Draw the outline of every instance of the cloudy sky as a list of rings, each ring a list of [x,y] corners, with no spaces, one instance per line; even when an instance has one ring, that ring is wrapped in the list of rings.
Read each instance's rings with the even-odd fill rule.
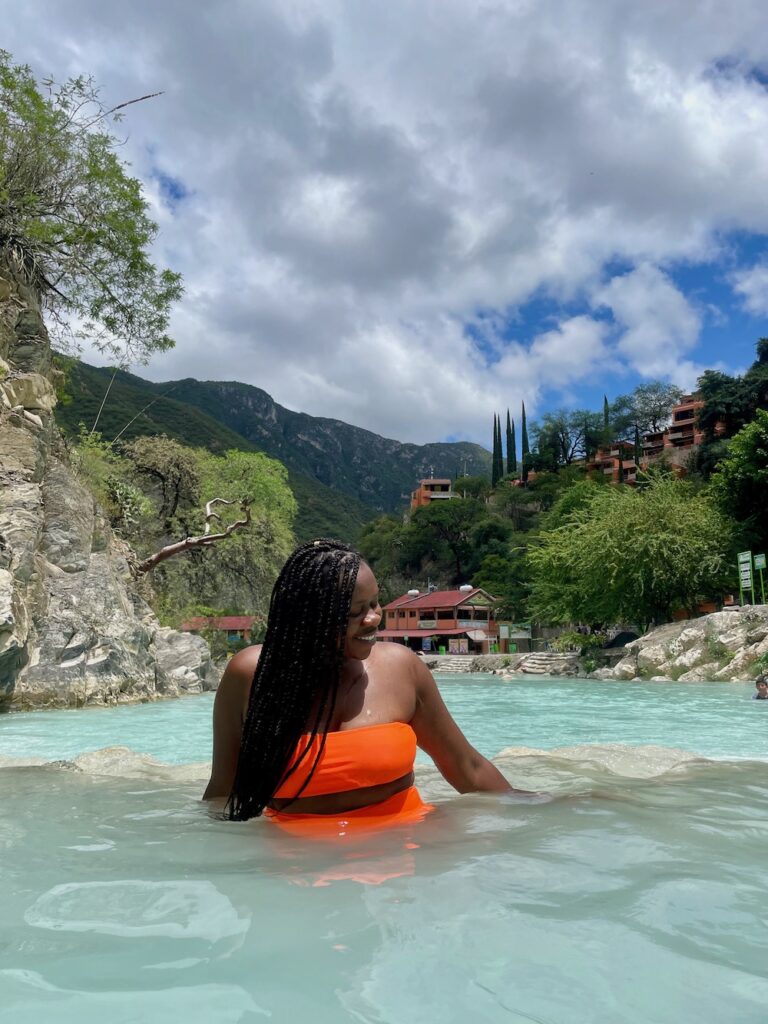
[[[128,5],[91,0],[0,0],[4,47],[42,76],[91,73],[110,104],[162,89],[164,96],[129,109],[122,152],[145,184],[161,229],[155,256],[184,274],[187,294],[172,316],[176,350],[134,370],[153,379],[236,379],[262,387],[289,408],[336,417],[403,441],[471,438],[489,446],[491,413],[525,403],[534,414],[563,406],[594,407],[652,377],[690,387],[705,366],[742,370],[753,360],[755,339],[768,331],[768,7],[763,0],[708,3],[691,0],[386,0],[136,0]]]

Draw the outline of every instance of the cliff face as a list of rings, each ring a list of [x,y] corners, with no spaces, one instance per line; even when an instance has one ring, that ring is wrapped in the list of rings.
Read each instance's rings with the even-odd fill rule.
[[[103,514],[71,470],[52,413],[57,399],[51,381],[51,348],[35,296],[0,271],[0,707],[80,706],[84,704],[142,700],[214,688],[219,679],[203,639],[161,628],[148,605],[137,595],[127,564],[128,548],[113,534]]]
[[[696,619],[661,626],[626,646],[627,655],[612,668],[599,669],[593,675],[600,678],[677,680],[685,682],[709,680],[742,681],[753,679],[760,670],[767,671],[768,665],[768,604],[726,610]]]

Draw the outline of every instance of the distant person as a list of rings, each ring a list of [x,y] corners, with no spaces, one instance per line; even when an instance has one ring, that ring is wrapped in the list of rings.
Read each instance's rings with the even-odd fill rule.
[[[757,691],[753,699],[758,700],[768,700],[768,674],[762,674],[757,677],[755,684]]]
[[[273,589],[264,644],[242,650],[229,661],[214,702],[213,770],[204,798],[225,798],[227,817],[240,821],[263,815],[290,831],[313,834],[323,821],[343,834],[353,822],[385,824],[421,817],[427,810],[414,786],[413,768],[417,744],[433,758],[444,778],[460,792],[506,792],[513,789],[496,767],[472,747],[453,720],[424,661],[407,648],[393,643],[375,643],[382,615],[376,578],[359,554],[340,542],[322,539],[300,545],[287,560]]]

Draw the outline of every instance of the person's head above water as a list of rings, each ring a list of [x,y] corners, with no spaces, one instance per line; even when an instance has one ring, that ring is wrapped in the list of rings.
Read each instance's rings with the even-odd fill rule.
[[[323,538],[302,544],[287,558],[272,591],[266,634],[251,690],[235,781],[229,804],[230,817],[239,820],[259,815],[282,781],[299,739],[308,729],[312,737],[327,730],[334,713],[343,663],[348,658],[362,661],[370,655],[381,616],[376,580],[370,568],[352,548],[340,542]]]
[[[757,691],[757,696],[768,699],[768,674],[761,674],[756,679],[755,684]]]

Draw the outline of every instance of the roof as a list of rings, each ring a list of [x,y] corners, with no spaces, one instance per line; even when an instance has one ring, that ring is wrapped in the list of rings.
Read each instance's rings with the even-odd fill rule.
[[[256,621],[261,621],[261,616],[227,616],[215,617],[199,616],[193,617],[178,627],[182,631],[193,631],[206,628],[234,630],[250,629]]]
[[[482,595],[491,604],[496,600],[481,588],[474,588],[470,591],[450,590],[427,593],[411,598],[406,594],[387,604],[383,610],[390,610],[405,606],[416,609],[455,607],[466,603],[478,595]]]
[[[472,632],[480,632],[480,630],[472,630],[468,628],[455,628],[443,629],[438,627],[427,629],[416,628],[406,629],[379,629],[376,636],[387,638],[407,638],[411,639],[421,637],[427,638],[437,636],[466,636]]]
[[[451,479],[439,478],[426,478],[419,481],[421,487],[428,484],[446,484],[450,485],[452,483]]]

